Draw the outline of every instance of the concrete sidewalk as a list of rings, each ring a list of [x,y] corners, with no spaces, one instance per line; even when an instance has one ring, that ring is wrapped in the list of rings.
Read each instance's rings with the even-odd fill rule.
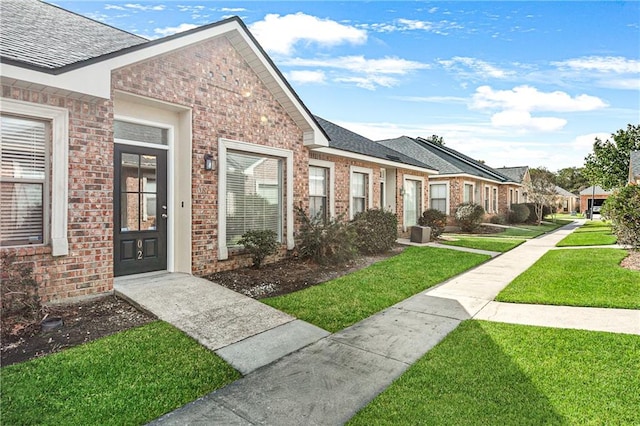
[[[575,223],[550,234],[528,241],[520,246],[444,283],[407,299],[340,332],[333,334],[253,371],[234,383],[193,402],[152,422],[157,425],[209,424],[242,425],[260,424],[277,425],[342,425],[397,378],[410,366],[466,319],[475,318],[527,324],[545,316],[549,323],[545,325],[640,334],[640,330],[629,325],[635,322],[640,328],[639,311],[627,310],[585,310],[573,308],[526,305],[497,304],[493,298],[518,275],[527,269],[558,242],[579,225]],[[246,350],[256,350],[248,340],[227,346],[237,350],[236,356]],[[583,315],[592,317],[593,328],[582,320]],[[248,344],[244,350],[238,345]],[[261,338],[259,334],[249,339]]]

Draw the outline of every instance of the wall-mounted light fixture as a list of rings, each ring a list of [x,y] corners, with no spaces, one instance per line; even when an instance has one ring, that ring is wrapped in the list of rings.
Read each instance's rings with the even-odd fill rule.
[[[215,169],[215,162],[212,154],[205,154],[204,157],[204,169],[207,171],[211,171]]]

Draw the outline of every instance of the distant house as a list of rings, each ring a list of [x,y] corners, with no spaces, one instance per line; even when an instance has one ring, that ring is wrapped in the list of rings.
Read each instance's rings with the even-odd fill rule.
[[[633,183],[639,185],[640,185],[640,151],[632,151],[630,154],[629,178],[629,183]]]
[[[479,204],[491,215],[505,212],[512,204],[522,202],[522,185],[496,170],[457,151],[445,146],[419,137],[415,138],[404,136],[394,139],[377,141],[382,145],[401,152],[410,157],[429,164],[438,169],[439,174],[431,176],[429,186],[429,208],[437,209],[447,214],[453,214],[458,205],[464,202],[471,202]]]
[[[597,208],[602,206],[604,202],[612,193],[612,191],[606,190],[597,185],[595,186],[591,186],[580,191],[580,211],[585,212],[591,209],[592,205]]]
[[[513,189],[513,192],[510,192],[508,196],[511,204],[528,202],[527,188],[531,181],[529,166],[517,166],[515,167],[506,167],[496,168],[495,170],[508,177],[513,181],[519,183],[522,187],[519,189]]]
[[[240,19],[236,17],[151,41],[37,0],[4,0],[0,2],[2,31],[1,156],[0,251],[16,255],[17,261],[32,264],[43,301],[86,297],[112,291],[115,277],[155,271],[179,272],[200,275],[241,267],[250,263],[237,242],[244,231],[269,228],[278,235],[281,257],[295,247],[296,205],[312,213],[354,213],[370,207],[387,207],[398,213],[402,228],[410,225],[426,200],[429,177],[436,171],[419,160],[406,157],[313,116]]]
[[[579,208],[579,198],[577,195],[570,192],[561,187],[556,186],[557,200],[557,204],[558,212],[569,213],[575,211]]]

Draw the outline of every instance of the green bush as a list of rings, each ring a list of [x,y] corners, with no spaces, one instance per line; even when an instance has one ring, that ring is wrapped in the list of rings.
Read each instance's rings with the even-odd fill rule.
[[[510,223],[518,224],[526,222],[529,218],[531,211],[526,204],[512,204],[511,209],[508,216]]]
[[[298,254],[304,258],[311,258],[318,263],[322,264],[335,263],[342,263],[354,259],[357,255],[357,251],[355,243],[356,237],[354,228],[350,222],[344,221],[342,216],[325,221],[320,218],[309,218],[305,211],[301,208],[297,206],[296,210],[300,225],[298,236]]]
[[[630,184],[608,197],[602,207],[601,214],[606,218],[611,220],[613,232],[618,237],[618,243],[631,245],[635,249],[640,249],[640,186],[632,184]]]
[[[538,219],[536,215],[535,208],[535,204],[533,203],[524,203],[525,206],[528,207],[530,212],[528,217],[525,222],[528,223],[536,224],[538,223]],[[551,210],[550,207],[545,205],[544,207],[543,205],[543,211],[542,215],[543,219],[546,216],[551,214]]]
[[[361,253],[368,254],[377,254],[387,252],[394,246],[397,239],[397,229],[398,223],[396,215],[391,212],[378,209],[369,209],[355,215],[352,223],[356,233],[356,246]]]
[[[489,222],[493,224],[498,224],[503,225],[507,223],[507,221],[505,215],[501,214],[495,214],[497,215],[493,215],[489,218]]]
[[[457,206],[454,218],[456,222],[464,232],[473,232],[482,223],[485,212],[482,206],[474,203],[463,203]]]
[[[444,231],[446,224],[447,219],[447,215],[439,210],[435,209],[428,209],[423,212],[421,216],[418,220],[418,224],[421,226],[427,226],[431,228],[431,235],[434,239],[441,235]]]
[[[244,233],[238,243],[244,246],[251,256],[255,267],[260,268],[264,259],[269,255],[273,254],[277,251],[279,244],[277,241],[277,234],[272,230],[252,230]]]

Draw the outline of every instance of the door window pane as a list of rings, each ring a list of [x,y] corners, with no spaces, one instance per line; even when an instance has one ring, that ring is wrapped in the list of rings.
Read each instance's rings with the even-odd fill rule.
[[[405,206],[404,217],[405,221],[404,226],[408,227],[416,225],[420,214],[421,198],[421,184],[419,181],[411,180],[407,180],[405,183],[404,206]]]
[[[114,138],[135,141],[164,145],[168,145],[168,130],[166,129],[160,128],[139,124],[120,121],[116,120],[114,123]]]
[[[120,186],[121,196],[120,214],[121,218],[121,232],[125,232],[156,229],[157,211],[157,158],[153,155],[143,155],[127,153],[123,153],[121,157],[120,172],[121,182]]]

